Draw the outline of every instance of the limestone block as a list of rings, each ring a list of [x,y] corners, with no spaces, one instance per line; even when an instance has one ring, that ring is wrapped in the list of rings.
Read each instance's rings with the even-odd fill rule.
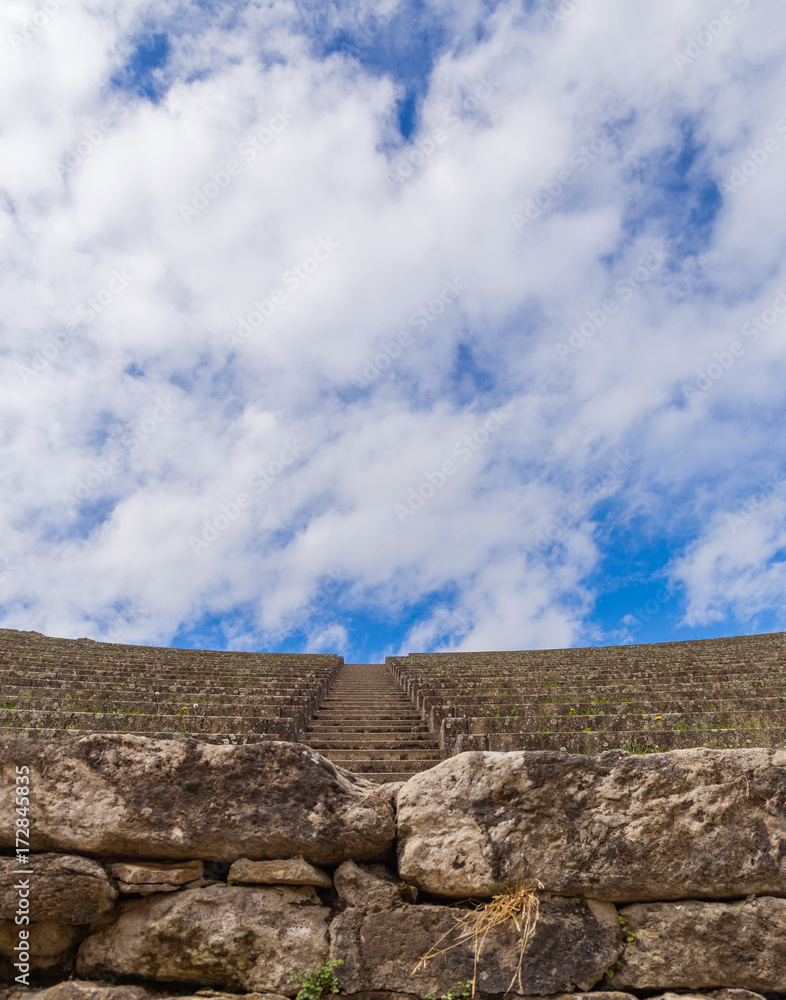
[[[637,904],[624,908],[621,913],[628,921],[626,928],[637,936],[626,947],[621,967],[609,984],[609,988],[644,990],[699,990],[732,986],[757,993],[786,992],[786,898],[759,897],[742,902],[731,903],[696,901]]]
[[[333,884],[332,880],[326,872],[316,868],[302,859],[275,860],[254,862],[242,857],[231,866],[227,880],[246,884],[287,885],[309,885],[324,888],[331,888]]]
[[[735,989],[731,988],[699,993],[681,993],[667,992],[658,996],[650,998],[650,1000],[708,1000],[709,997],[713,1000],[766,1000],[761,994],[742,989]],[[612,999],[616,996],[628,996],[628,994],[607,993],[606,996]]]
[[[76,952],[76,948],[87,932],[87,927],[62,922],[44,921],[37,923],[32,923],[23,929],[29,930],[30,958],[29,964],[32,972],[67,972],[71,969]],[[19,928],[14,921],[0,921],[0,955],[9,966],[9,978],[15,977],[19,972],[10,970],[11,965],[18,960],[18,953],[14,949],[19,942]]]
[[[402,889],[393,875],[385,866],[379,865],[358,864],[352,861],[346,861],[334,872],[334,883],[343,906],[358,908],[369,912],[390,909],[403,905]],[[417,890],[406,887],[408,902],[415,902]]]
[[[117,880],[117,887],[121,893],[148,895],[158,892],[176,891],[188,883],[202,880],[204,866],[202,861],[197,860],[179,864],[147,862],[143,863],[119,862],[107,864],[106,871]]]
[[[290,996],[298,992],[298,986],[285,981],[295,968],[316,969],[327,955],[327,922],[330,911],[320,906],[313,887],[285,887],[269,888],[215,886],[121,903],[116,918],[97,928],[80,946],[77,959],[77,972],[86,978],[113,976],[134,977],[162,982],[192,983],[235,991],[268,991]]]
[[[0,1000],[147,1000],[151,996],[145,988],[137,986],[117,986],[104,983],[96,983],[77,980],[69,980],[44,989],[26,990],[17,994],[12,993],[6,998],[0,998]]]
[[[17,910],[19,893],[15,886],[24,882],[28,883],[31,922],[89,923],[102,918],[111,910],[118,893],[107,877],[105,870],[98,862],[84,857],[47,853],[29,855],[28,864],[21,864],[14,858],[0,857],[0,918],[13,919]],[[14,874],[21,869],[31,869],[31,874]]]
[[[727,750],[692,749],[637,756],[618,750],[591,757],[549,751],[461,754],[411,778],[398,794],[399,872],[403,878],[432,893],[454,898],[491,896],[507,879],[538,879],[552,892],[623,902],[693,898],[731,898],[757,893],[786,893],[786,758],[786,751],[773,749]]]
[[[301,856],[315,864],[337,864],[350,857],[362,860],[383,860],[395,836],[392,805],[373,790],[358,788],[314,752],[300,744],[271,741],[250,745],[214,745],[192,740],[158,740],[127,734],[91,734],[67,741],[2,740],[2,759],[30,767],[30,782],[35,791],[36,819],[31,831],[33,849],[141,858],[236,861],[240,856],[255,860]],[[11,847],[13,834],[13,767],[0,772],[0,847]]]
[[[339,915],[331,924],[331,957],[345,960],[338,973],[347,994],[368,990],[393,990],[425,997],[429,992],[439,996],[474,976],[474,945],[471,938],[429,961],[415,974],[414,970],[423,955],[444,936],[441,949],[455,942],[463,932],[456,922],[460,916],[478,919],[472,911],[432,905],[409,906],[399,909],[367,913],[351,908]],[[616,961],[623,949],[617,912],[612,904],[542,895],[539,920],[522,962],[521,984],[515,981],[521,937],[513,924],[487,933],[477,973],[477,990],[485,994],[503,994],[509,989],[516,995],[545,995],[589,989],[601,980],[607,968]]]

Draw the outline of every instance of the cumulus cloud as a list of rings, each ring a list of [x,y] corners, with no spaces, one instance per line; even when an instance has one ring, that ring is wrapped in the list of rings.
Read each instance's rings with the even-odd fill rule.
[[[628,3],[434,4],[426,12],[407,3],[204,5],[187,16],[174,2],[13,1],[1,13],[0,243],[6,292],[0,310],[2,446],[0,526],[0,609],[4,626],[124,641],[335,650],[355,660],[426,648],[510,648],[604,641],[624,627],[627,597],[606,608],[604,595],[670,572],[683,588],[674,614],[660,618],[661,639],[697,623],[756,628],[763,610],[780,604],[783,508],[774,500],[756,526],[728,535],[724,519],[779,470],[776,442],[782,414],[786,288],[782,205],[786,140],[784,33],[776,0],[692,0],[634,9]]]

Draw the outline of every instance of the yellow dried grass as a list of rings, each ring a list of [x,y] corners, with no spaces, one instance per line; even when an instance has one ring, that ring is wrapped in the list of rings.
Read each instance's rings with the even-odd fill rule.
[[[516,981],[522,991],[521,971],[524,954],[534,934],[539,916],[539,901],[536,892],[544,886],[537,880],[510,886],[487,902],[478,904],[472,913],[455,913],[456,924],[444,934],[439,939],[420,960],[412,974],[420,970],[429,960],[464,944],[470,940],[474,940],[474,963],[472,983],[472,997],[475,996],[478,967],[483,947],[490,930],[513,924],[520,937],[520,947],[517,967],[505,993],[509,992]],[[456,927],[463,927],[456,941],[446,947],[440,947],[447,937],[455,931]]]

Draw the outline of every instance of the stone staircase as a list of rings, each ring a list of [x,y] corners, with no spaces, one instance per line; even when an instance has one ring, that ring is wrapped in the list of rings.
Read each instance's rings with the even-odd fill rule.
[[[432,735],[411,702],[396,685],[390,672],[383,664],[349,664],[342,667],[319,712],[300,735],[301,740],[337,764],[364,777],[381,783],[406,780],[416,773],[432,767],[442,759],[437,738]]]

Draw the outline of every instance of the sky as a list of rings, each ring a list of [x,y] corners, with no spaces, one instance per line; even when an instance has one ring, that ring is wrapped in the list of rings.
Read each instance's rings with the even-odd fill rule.
[[[668,0],[648,5],[622,0],[358,0],[354,4],[318,0],[3,0],[0,26],[0,625],[55,636],[192,648],[326,652],[360,663],[411,652],[596,646],[786,630],[786,557],[786,29],[781,0]]]

